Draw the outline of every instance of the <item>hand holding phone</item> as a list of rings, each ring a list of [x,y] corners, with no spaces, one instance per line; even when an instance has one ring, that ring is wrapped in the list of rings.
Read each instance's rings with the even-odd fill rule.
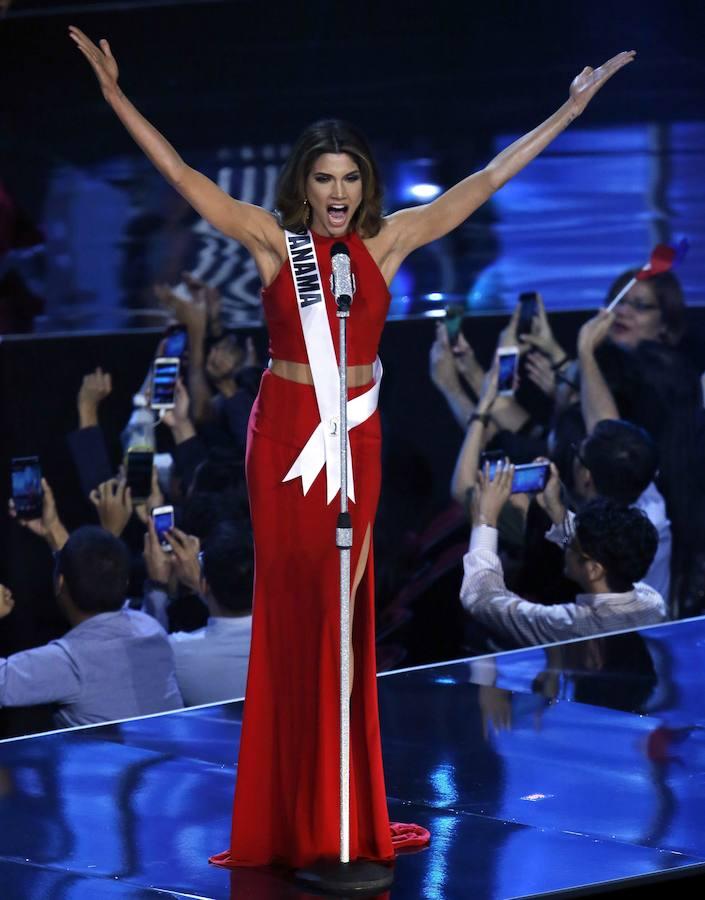
[[[497,390],[498,396],[509,396],[513,395],[516,385],[517,371],[519,356],[519,348],[516,346],[500,347],[497,352],[498,362],[498,375]]]
[[[520,338],[524,334],[531,333],[533,320],[537,313],[537,301],[538,293],[534,291],[529,292],[524,292],[519,295],[520,313],[517,328],[517,334]]]
[[[458,339],[461,329],[465,308],[460,304],[456,303],[446,305],[444,309],[445,314],[444,321],[450,345],[454,346]]]
[[[43,508],[42,474],[38,456],[16,457],[11,460],[11,492],[16,514],[19,519],[25,521],[42,518]]]
[[[167,552],[172,552],[172,548],[165,534],[174,528],[174,507],[169,505],[159,507],[155,507],[151,514],[158,540],[162,549]]]
[[[180,370],[180,361],[178,357],[162,357],[154,359],[152,378],[151,408],[158,410],[173,409],[175,402],[175,389]]]
[[[154,454],[152,451],[145,451],[133,449],[127,452],[126,457],[125,474],[127,485],[130,488],[132,499],[136,503],[144,501],[151,495]]]
[[[188,346],[188,337],[186,327],[182,325],[178,325],[169,329],[165,336],[163,347],[165,358],[181,358],[184,354]]]
[[[516,465],[512,481],[511,493],[535,493],[542,492],[546,486],[550,475],[550,461]],[[498,460],[490,461],[489,477],[491,482],[494,478]]]

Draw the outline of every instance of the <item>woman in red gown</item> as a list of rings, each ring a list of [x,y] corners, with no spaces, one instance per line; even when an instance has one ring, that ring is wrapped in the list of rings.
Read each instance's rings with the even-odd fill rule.
[[[586,69],[572,82],[567,100],[554,114],[491,161],[430,204],[382,216],[380,186],[375,164],[362,136],[340,122],[317,123],[302,135],[283,169],[278,188],[278,216],[233,198],[185,163],[161,134],[136,109],[118,87],[118,68],[106,40],[97,46],[73,26],[69,33],[94,70],[106,101],[160,172],[208,223],[244,245],[253,256],[261,278],[264,313],[269,332],[271,360],[251,415],[247,451],[247,475],[255,542],[256,569],[251,654],[238,766],[231,848],[211,860],[224,866],[252,866],[278,862],[297,867],[339,855],[339,559],[334,540],[338,504],[327,500],[325,471],[319,472],[305,493],[301,478],[284,479],[321,419],[302,330],[284,230],[312,233],[336,353],[337,335],[334,302],[330,292],[330,245],[341,239],[348,247],[357,287],[348,327],[348,381],[351,399],[367,391],[373,380],[373,365],[389,302],[388,286],[407,254],[457,227],[576,118],[604,83],[635,56],[633,52],[620,53],[596,70]],[[394,854],[383,779],[375,676],[372,530],[380,488],[380,433],[377,412],[349,431],[355,498],[349,505],[354,527],[351,560],[352,659],[350,805],[350,858],[392,859]]]

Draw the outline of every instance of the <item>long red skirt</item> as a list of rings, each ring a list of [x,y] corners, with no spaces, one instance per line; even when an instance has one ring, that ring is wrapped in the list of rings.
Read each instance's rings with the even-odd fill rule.
[[[321,472],[305,497],[300,479],[281,482],[319,421],[314,388],[283,379],[266,371],[250,417],[247,452],[247,475],[255,545],[255,577],[252,642],[237,774],[230,850],[210,859],[223,866],[252,866],[280,863],[298,868],[320,859],[339,857],[339,646],[339,555],[334,540],[340,497],[326,505],[325,472]],[[373,550],[370,538],[369,555],[355,601],[353,625],[354,675],[351,702],[350,858],[393,859],[381,754],[375,663]],[[374,522],[380,487],[380,430],[378,413],[350,432],[356,502],[349,504],[353,525],[352,582],[367,528]],[[349,390],[350,398],[365,391],[364,387]]]

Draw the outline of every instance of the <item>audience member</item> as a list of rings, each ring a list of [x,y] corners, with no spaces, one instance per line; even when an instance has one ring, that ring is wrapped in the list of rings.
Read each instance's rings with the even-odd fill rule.
[[[623,629],[641,627],[662,621],[667,613],[663,599],[655,590],[641,582],[655,555],[657,544],[656,530],[640,510],[626,507],[606,498],[598,498],[588,502],[575,517],[574,526],[565,543],[565,574],[578,584],[582,592],[574,602],[547,606],[526,600],[507,589],[497,550],[497,524],[500,511],[510,496],[515,467],[508,463],[498,465],[494,480],[489,480],[489,466],[480,474],[473,494],[472,515],[473,527],[469,549],[464,561],[465,572],[460,596],[461,602],[470,615],[502,640],[509,640],[520,646],[548,643]]]
[[[671,522],[673,540],[671,598],[672,612],[675,618],[702,613],[705,609],[705,475],[702,462],[705,451],[705,413],[698,374],[686,357],[664,340],[641,340],[636,346],[625,349],[606,340],[618,313],[603,310],[583,325],[578,336],[582,412],[588,431],[600,420],[622,418],[646,428],[655,439],[659,461],[659,473],[656,483],[666,502],[667,515]]]
[[[667,603],[670,589],[671,529],[664,501],[654,482],[658,469],[657,452],[654,442],[645,430],[631,423],[616,419],[598,422],[588,436],[576,446],[573,461],[573,489],[576,496],[583,501],[599,496],[642,510],[657,530],[658,546],[654,560],[643,580],[660,593]],[[555,527],[558,541],[563,539],[562,529],[567,516],[571,516],[557,497],[553,508],[549,508],[550,486],[544,493],[547,511]]]
[[[83,526],[74,532],[56,554],[55,587],[58,602],[72,626],[65,636],[44,646],[22,652],[0,661],[0,706],[27,706],[50,703],[58,704],[55,720],[57,727],[82,725],[178,709],[182,703],[175,676],[172,650],[163,628],[149,616],[123,607],[128,582],[129,553],[120,541],[102,529],[92,526]]]
[[[185,704],[191,705],[228,700],[244,696],[248,664],[252,617],[251,610],[254,565],[251,532],[247,524],[226,523],[217,527],[204,542],[200,552],[198,539],[175,530],[168,535],[173,550],[171,554],[163,550],[151,525],[145,540],[145,561],[149,577],[144,608],[166,625],[167,620],[168,584],[173,568],[184,585],[199,591],[208,608],[209,616],[206,627],[190,632],[178,632],[168,635],[174,652],[177,678]]]
[[[254,345],[250,337],[244,347],[236,335],[220,330],[208,347],[209,323],[219,316],[212,309],[219,309],[220,299],[217,289],[186,273],[182,274],[191,296],[188,300],[165,285],[156,285],[154,289],[158,298],[187,329],[188,341],[188,385],[193,421],[209,445],[228,443],[239,455],[244,455],[249,414],[257,392],[262,369],[257,363]]]

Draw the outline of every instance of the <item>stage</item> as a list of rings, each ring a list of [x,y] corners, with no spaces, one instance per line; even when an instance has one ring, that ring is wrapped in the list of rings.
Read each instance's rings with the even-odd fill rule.
[[[607,637],[393,672],[378,678],[390,816],[393,820],[418,822],[432,831],[430,848],[398,857],[390,900],[477,900],[528,897],[557,892],[578,896],[601,892],[622,896],[656,896],[684,886],[679,879],[705,879],[705,621],[693,619]],[[307,897],[278,873],[244,869],[232,873],[208,865],[207,856],[227,846],[242,702],[234,701],[169,714],[0,742],[0,896],[5,900],[44,898],[300,898]]]

